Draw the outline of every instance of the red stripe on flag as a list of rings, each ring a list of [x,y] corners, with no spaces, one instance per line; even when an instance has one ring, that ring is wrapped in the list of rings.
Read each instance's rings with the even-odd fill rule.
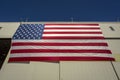
[[[12,46],[23,46],[27,45],[38,46],[108,46],[107,43],[53,43],[43,42],[41,43],[37,42],[39,43],[31,42],[15,42],[17,43],[12,43]]]
[[[54,27],[46,27],[43,29],[47,30],[48,29],[52,30],[50,29],[60,29],[58,30],[65,29],[87,29],[85,30],[89,29],[94,30],[94,29],[99,30],[101,28],[94,28],[96,27],[92,28],[91,27],[81,28],[73,28],[75,27],[71,28],[72,27],[69,28],[65,27],[67,28],[56,27],[58,28]]]
[[[54,32],[43,32],[43,34],[102,34],[102,32],[56,32],[52,31]]]
[[[88,36],[89,37],[85,36],[84,38],[84,36],[82,37],[70,36],[71,37],[67,36],[56,37],[58,36],[54,37],[51,37],[53,36],[47,37],[43,36],[42,39],[104,39],[104,37],[96,37],[90,36],[92,37]]]
[[[87,49],[81,50],[71,50],[73,49],[69,50],[70,49],[66,50],[68,49],[64,50],[54,49],[21,49],[19,50],[11,50],[11,52],[12,54],[17,53],[52,53],[50,54],[54,53],[52,54],[57,53],[106,53],[111,54],[111,51],[109,50],[96,50],[98,49],[92,50]]]
[[[61,26],[99,26],[99,24],[45,24],[45,26],[58,26],[56,25]]]
[[[107,60],[111,61],[115,61],[115,59],[114,58],[106,57],[91,57],[87,56],[89,57],[85,56],[87,57],[20,57],[14,58],[10,58],[8,62],[21,61],[61,61],[59,60],[64,61],[109,61]]]

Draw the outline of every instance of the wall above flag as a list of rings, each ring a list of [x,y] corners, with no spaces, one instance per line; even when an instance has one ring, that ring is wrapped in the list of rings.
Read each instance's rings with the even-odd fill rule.
[[[15,33],[12,40],[11,51],[10,55],[9,62],[26,61],[114,61],[114,59],[111,52],[108,48],[108,46],[105,40],[101,30],[99,24],[21,24]]]

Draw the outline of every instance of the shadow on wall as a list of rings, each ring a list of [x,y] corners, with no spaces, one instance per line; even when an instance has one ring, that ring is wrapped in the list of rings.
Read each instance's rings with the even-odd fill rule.
[[[9,51],[11,43],[11,39],[9,38],[0,38],[0,70],[1,68],[3,63]]]

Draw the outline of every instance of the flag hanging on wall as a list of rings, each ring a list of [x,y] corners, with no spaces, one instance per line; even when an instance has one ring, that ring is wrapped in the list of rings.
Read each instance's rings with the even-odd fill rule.
[[[9,62],[24,61],[113,61],[114,59],[111,52],[108,48],[108,46],[105,40],[99,25],[97,24],[21,24],[15,33],[12,39],[11,50],[9,61]]]

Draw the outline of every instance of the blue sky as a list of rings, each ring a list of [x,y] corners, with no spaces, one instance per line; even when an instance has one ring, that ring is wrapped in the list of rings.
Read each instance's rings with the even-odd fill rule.
[[[0,22],[9,21],[17,21],[24,20],[25,22],[25,18],[28,18],[28,21],[71,21],[71,19],[72,17],[74,21],[117,21],[117,17],[118,18],[120,19],[120,0],[0,0]]]

